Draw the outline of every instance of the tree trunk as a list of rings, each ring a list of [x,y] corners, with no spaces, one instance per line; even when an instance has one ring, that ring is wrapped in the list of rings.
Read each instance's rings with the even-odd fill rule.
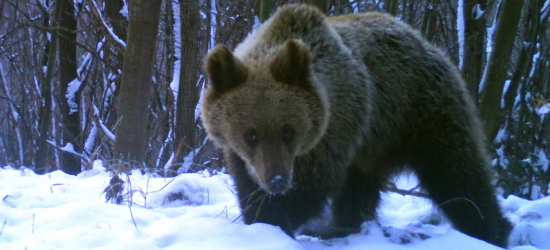
[[[261,1],[260,14],[260,22],[262,23],[268,19],[270,17],[272,8],[271,0],[259,0],[257,1]]]
[[[415,28],[416,27],[415,20],[415,3],[418,1],[412,0],[407,0],[409,1],[404,1],[403,5],[407,10],[407,12],[406,17],[407,15],[406,21],[408,24]]]
[[[392,0],[390,1],[389,10],[389,14],[393,15],[391,16],[396,16],[398,11],[399,4],[398,0]]]
[[[185,156],[190,152],[195,149],[195,110],[197,103],[197,86],[200,60],[199,55],[200,48],[199,43],[199,37],[201,21],[200,17],[198,0],[187,0],[180,2],[181,10],[181,61],[180,78],[177,99],[175,141],[182,145],[176,152],[177,157],[173,163],[182,163]],[[170,171],[169,175],[175,175],[180,164],[174,164]]]
[[[51,21],[50,26],[50,41],[48,53],[47,68],[44,80],[41,85],[41,105],[39,113],[39,136],[37,144],[36,163],[35,173],[42,174],[47,172],[46,160],[48,148],[47,140],[49,128],[51,121],[52,98],[51,89],[51,82],[53,78],[53,71],[55,66],[58,34],[58,28],[57,19],[58,21],[61,10],[61,5],[59,2],[55,2],[54,11],[54,17]]]
[[[174,109],[174,103],[172,89],[168,86],[173,82],[174,67],[174,63],[177,59],[175,56],[175,37],[174,24],[175,22],[172,1],[165,1],[165,7],[164,22],[166,23],[165,30],[164,30],[166,38],[164,41],[166,64],[165,70],[166,80],[168,87],[164,89],[165,95],[165,108],[161,118],[160,117],[161,129],[161,139],[163,142],[162,151],[160,152],[157,166],[160,170],[167,163],[173,152],[173,146],[171,142],[170,133],[172,122],[171,122]]]
[[[120,12],[124,5],[124,2],[121,0],[106,0],[105,3],[105,7],[106,15],[108,18],[115,34],[124,41],[126,41],[127,29],[128,25],[128,21],[125,16],[123,16]]]
[[[480,108],[481,116],[484,122],[485,131],[489,139],[493,139],[496,135],[503,120],[502,111],[501,113],[500,105],[504,83],[507,78],[507,72],[516,35],[523,5],[523,0],[503,0],[502,6],[498,20],[494,39],[494,43],[490,58],[487,64],[487,70],[480,101]]]
[[[436,35],[435,30],[437,19],[437,13],[439,9],[440,1],[438,0],[428,0],[425,7],[422,19],[421,27],[421,31],[424,36],[430,41],[434,41],[433,40],[435,36]]]
[[[463,10],[464,16],[464,35],[465,35],[462,73],[467,84],[467,87],[472,97],[476,104],[478,103],[478,93],[479,85],[483,72],[483,64],[485,52],[485,42],[486,30],[485,23],[486,15],[479,12],[486,10],[486,0],[464,0]]]
[[[60,18],[58,22],[61,28],[59,31],[59,69],[61,89],[61,95],[59,100],[66,100],[69,102],[62,102],[61,108],[64,127],[57,129],[62,129],[63,135],[63,144],[72,143],[76,152],[82,152],[81,144],[80,111],[79,106],[71,107],[70,102],[80,106],[80,93],[75,92],[73,100],[67,100],[66,94],[70,83],[77,78],[76,30],[77,24],[74,13],[74,5],[73,1],[65,0],[58,0],[55,4],[59,3],[61,6]],[[64,152],[61,167],[65,173],[75,175],[81,172],[81,162],[80,158],[72,154]]]
[[[148,123],[149,113],[148,108],[153,67],[155,61],[156,41],[160,16],[160,8],[161,0],[129,0],[129,22],[127,42],[121,84],[118,107],[118,125],[116,129],[116,135],[114,151],[115,153],[114,157],[120,159],[128,164],[138,166],[142,166],[146,153],[147,140],[146,129]]]
[[[120,13],[121,10],[124,6],[124,0],[106,0],[105,3],[105,15],[115,35],[123,41],[126,42],[127,38],[128,22],[128,18]],[[115,70],[107,73],[115,75],[114,79],[108,82],[114,82],[115,86],[113,95],[118,97],[121,86],[121,80],[120,73],[123,67],[124,58],[124,54],[117,48],[117,44],[110,43],[110,46],[103,46],[104,59],[107,60],[109,64],[113,65]],[[107,127],[113,127],[116,123],[115,119],[117,115],[117,109],[113,102],[113,105],[108,105],[102,113],[104,117],[112,117],[111,119],[107,119],[105,122]]]
[[[324,13],[326,13],[328,11],[328,7],[327,0],[309,0],[306,2],[317,7]]]

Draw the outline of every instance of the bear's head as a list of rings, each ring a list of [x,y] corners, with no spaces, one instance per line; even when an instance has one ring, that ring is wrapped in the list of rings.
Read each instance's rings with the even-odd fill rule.
[[[209,136],[217,146],[224,148],[226,152],[234,152],[246,162],[248,173],[267,193],[281,193],[292,186],[293,163],[296,157],[306,153],[316,146],[324,134],[328,123],[329,107],[324,90],[316,84],[311,71],[312,58],[309,48],[299,40],[290,39],[272,51],[258,56],[250,56],[243,60],[236,57],[228,47],[222,45],[215,48],[206,56],[205,70],[210,80],[201,104],[202,112],[201,117]]]

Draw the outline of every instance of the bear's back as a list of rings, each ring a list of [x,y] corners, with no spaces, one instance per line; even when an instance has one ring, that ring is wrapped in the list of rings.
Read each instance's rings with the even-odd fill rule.
[[[377,149],[383,150],[388,147],[394,148],[407,141],[412,140],[411,136],[417,133],[418,127],[430,127],[433,119],[427,120],[423,117],[436,117],[451,110],[455,110],[474,122],[471,126],[478,127],[477,119],[470,117],[474,108],[457,68],[443,52],[431,44],[418,32],[406,24],[396,20],[390,15],[375,12],[331,17],[327,17],[327,24],[337,32],[343,42],[352,52],[353,56],[362,61],[365,65],[370,78],[373,92],[371,102],[373,108],[371,112],[371,132],[367,143],[375,144]],[[441,125],[433,122],[434,128]]]

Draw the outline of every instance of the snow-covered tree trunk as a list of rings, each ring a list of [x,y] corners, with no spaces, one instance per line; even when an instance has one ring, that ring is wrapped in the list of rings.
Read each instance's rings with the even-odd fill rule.
[[[181,21],[181,66],[179,78],[179,85],[177,97],[175,135],[175,140],[179,145],[175,153],[176,157],[174,163],[183,163],[184,157],[196,148],[195,141],[195,135],[196,131],[195,120],[195,109],[198,100],[197,89],[197,84],[199,79],[200,65],[199,53],[200,49],[200,36],[201,19],[199,11],[199,0],[189,0],[185,1],[180,1]],[[169,175],[175,175],[179,165],[174,164]]]
[[[76,33],[77,23],[75,16],[75,10],[73,1],[62,0],[57,2],[61,5],[61,10],[60,17],[58,21],[60,27],[59,32],[59,77],[61,93],[60,100],[64,101],[59,105],[62,112],[64,126],[57,129],[62,129],[63,135],[63,144],[71,143],[76,153],[82,152],[81,145],[80,108],[79,109],[80,98],[80,93],[79,88],[80,84],[74,89],[69,89],[70,83],[78,82],[77,67]],[[61,169],[66,173],[75,175],[81,172],[81,159],[73,154],[63,153]]]
[[[50,23],[50,42],[49,47],[46,73],[43,81],[41,85],[41,105],[39,113],[39,135],[37,144],[36,163],[35,171],[40,174],[43,174],[47,172],[48,168],[46,161],[49,144],[47,143],[49,128],[51,124],[52,106],[52,86],[53,74],[56,60],[58,36],[58,30],[59,24],[57,23],[61,10],[61,4],[57,1],[54,5],[54,17]]]
[[[502,5],[498,19],[492,50],[488,61],[481,94],[480,103],[480,110],[482,119],[484,122],[485,132],[489,139],[494,139],[503,121],[501,109],[500,105],[504,83],[508,76],[507,72],[517,31],[523,5],[523,0],[503,0]]]
[[[1,59],[0,62],[0,80],[2,80],[2,89],[4,92],[10,103],[9,104],[10,120],[13,125],[17,142],[18,156],[18,162],[16,162],[16,167],[20,167],[23,163],[24,157],[23,144],[22,137],[19,125],[19,118],[20,116],[13,102],[13,99],[11,93],[10,85],[8,82]]]
[[[479,85],[482,77],[485,53],[485,43],[486,29],[485,24],[486,16],[484,12],[486,8],[486,0],[463,0],[464,28],[464,43],[462,71],[464,77],[469,91],[475,102],[478,103],[478,95]]]

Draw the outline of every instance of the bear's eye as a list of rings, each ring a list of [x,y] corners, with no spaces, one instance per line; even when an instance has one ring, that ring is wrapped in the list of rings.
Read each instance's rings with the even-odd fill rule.
[[[282,134],[282,138],[285,143],[290,143],[293,141],[294,137],[294,129],[287,124],[284,124],[281,130]]]
[[[246,143],[250,146],[254,146],[258,144],[259,140],[259,138],[255,129],[249,129],[248,131],[244,133],[244,139]]]

